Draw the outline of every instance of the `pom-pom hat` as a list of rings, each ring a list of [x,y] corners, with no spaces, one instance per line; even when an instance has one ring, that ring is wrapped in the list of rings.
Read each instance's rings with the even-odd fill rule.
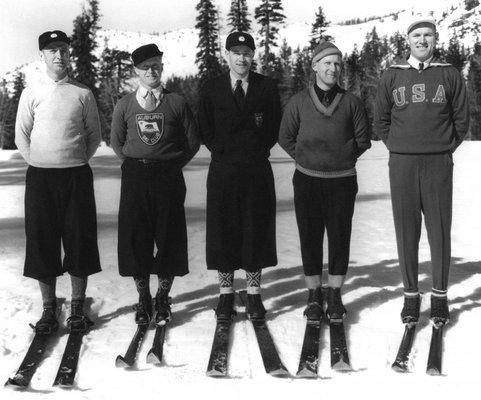
[[[331,42],[327,41],[324,41],[317,45],[313,52],[312,65],[323,58],[330,55],[339,55],[342,59],[342,54],[340,50]]]

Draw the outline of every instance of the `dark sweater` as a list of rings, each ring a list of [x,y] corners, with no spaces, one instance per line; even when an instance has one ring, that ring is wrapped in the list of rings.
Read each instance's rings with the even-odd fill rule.
[[[383,75],[379,84],[376,101],[375,128],[380,138],[384,141],[391,152],[412,154],[425,153],[441,153],[447,151],[452,151],[461,143],[467,132],[469,125],[469,113],[466,89],[459,72],[452,66],[434,61],[429,67],[421,71],[415,69],[405,62],[391,66]]]
[[[321,105],[312,85],[292,97],[285,108],[281,124],[279,136],[279,144],[300,166],[310,170],[327,172],[348,170],[354,168],[357,158],[371,146],[368,127],[368,118],[363,104],[360,99],[340,88],[330,106],[326,108]]]
[[[182,97],[174,93],[164,90],[162,99],[159,105],[155,110],[148,112],[138,104],[135,92],[128,94],[119,100],[115,107],[112,118],[111,135],[111,146],[119,158],[123,160],[127,157],[166,161],[171,160],[178,162],[180,166],[185,165],[195,154],[199,149],[200,141],[196,124],[189,106]]]

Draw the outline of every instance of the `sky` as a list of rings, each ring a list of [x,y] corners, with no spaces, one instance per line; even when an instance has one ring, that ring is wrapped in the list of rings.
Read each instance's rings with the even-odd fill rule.
[[[81,11],[84,0],[1,0],[0,25],[0,76],[19,65],[36,60],[38,56],[37,39],[42,32],[55,29],[63,30],[70,35],[72,31],[72,21]],[[114,29],[145,32],[164,32],[194,26],[196,14],[195,7],[199,0],[176,0],[174,4],[171,0],[100,0],[101,27],[105,29]],[[359,17],[383,14],[419,5],[427,9],[433,9],[441,3],[452,3],[456,0],[415,0],[371,0],[367,1],[355,0],[332,1],[304,0],[283,0],[284,11],[287,18],[287,23],[304,22],[312,23],[318,7],[322,6],[326,17],[333,22]],[[220,10],[221,22],[226,18],[230,4],[230,0],[213,0]],[[249,11],[252,15],[260,0],[247,0]]]

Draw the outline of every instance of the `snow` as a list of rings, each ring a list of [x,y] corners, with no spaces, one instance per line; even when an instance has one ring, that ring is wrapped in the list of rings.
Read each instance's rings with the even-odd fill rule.
[[[434,11],[431,3],[419,4],[399,12],[397,18],[390,17],[378,18],[367,22],[354,25],[341,25],[333,23],[326,29],[326,34],[331,35],[342,52],[348,54],[356,47],[360,50],[366,40],[366,36],[375,28],[380,37],[390,37],[396,32],[404,33],[414,15],[429,15],[432,11],[434,18],[438,21],[439,43],[447,47],[453,32],[457,33],[460,43],[466,47],[472,49],[477,39],[478,31],[477,27],[481,20],[481,7],[477,6],[468,12],[465,9],[464,3],[456,0],[447,0],[440,3]],[[136,48],[147,43],[156,43],[164,53],[164,63],[163,80],[175,76],[197,75],[198,70],[195,60],[198,42],[198,31],[194,28],[185,28],[158,34],[150,34],[137,32],[108,29],[99,30],[96,40],[97,44],[96,55],[99,59],[106,44],[111,48],[131,52]],[[314,14],[312,20],[287,24],[279,28],[278,48],[273,51],[278,51],[284,39],[293,50],[307,46],[310,39],[311,26],[314,19]],[[38,60],[18,67],[25,75],[27,84],[34,82],[44,73],[44,64]],[[7,88],[12,91],[15,71],[5,73],[4,78],[8,83]],[[222,49],[228,32],[224,29],[219,36],[219,43]],[[260,43],[261,38],[258,33],[254,35],[256,43]],[[453,5],[453,12],[449,7]],[[443,17],[443,12],[448,15]]]
[[[319,380],[277,379],[265,374],[252,327],[246,321],[241,307],[233,331],[229,367],[231,379],[212,379],[205,376],[215,323],[213,309],[218,291],[216,274],[205,269],[205,183],[209,161],[208,152],[203,148],[184,171],[188,190],[186,209],[188,223],[190,274],[175,281],[172,289],[174,320],[168,332],[164,352],[164,365],[157,367],[147,364],[145,358],[155,331],[149,330],[134,370],[117,369],[114,365],[115,356],[124,353],[135,330],[132,307],[138,299],[132,280],[120,277],[117,272],[116,235],[120,180],[119,164],[110,148],[102,146],[92,160],[98,213],[99,242],[103,272],[90,277],[88,295],[93,298],[92,313],[97,325],[85,338],[74,390],[66,391],[51,387],[67,337],[62,336],[50,356],[39,368],[32,381],[32,390],[26,394],[5,389],[0,393],[3,399],[43,398],[47,393],[49,399],[119,399],[166,397],[176,399],[256,399],[261,395],[284,399],[337,396],[363,399],[419,397],[448,398],[468,396],[479,387],[479,369],[470,367],[471,362],[480,358],[479,329],[481,322],[481,253],[479,242],[481,235],[481,182],[479,178],[481,142],[466,142],[455,153],[453,241],[453,259],[449,291],[452,321],[445,333],[443,377],[429,377],[425,373],[431,329],[428,325],[431,258],[424,231],[420,246],[420,288],[424,295],[422,301],[422,318],[415,341],[411,374],[396,374],[390,368],[403,332],[399,316],[402,303],[402,287],[396,252],[388,183],[387,152],[381,143],[376,143],[358,162],[359,192],[354,215],[350,269],[342,296],[349,312],[346,322],[349,348],[354,373],[336,373],[329,368],[329,331],[323,326]],[[24,235],[23,204],[25,164],[16,151],[0,151],[0,267],[3,273],[0,283],[0,377],[5,380],[15,373],[24,355],[32,333],[27,324],[35,321],[41,312],[40,295],[35,281],[22,277],[25,240]],[[296,373],[304,329],[303,311],[306,295],[300,265],[299,243],[292,198],[293,163],[280,148],[274,147],[272,158],[278,200],[277,235],[279,266],[265,270],[263,278],[263,297],[269,313],[268,323],[282,360],[292,374]],[[58,279],[58,295],[68,299],[70,294],[68,276]],[[244,288],[244,275],[238,272],[235,284],[237,289]],[[152,278],[152,291],[156,290],[156,281]]]

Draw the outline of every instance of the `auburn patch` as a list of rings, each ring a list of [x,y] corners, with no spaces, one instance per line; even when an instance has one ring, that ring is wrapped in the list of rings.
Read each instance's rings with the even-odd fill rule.
[[[157,144],[160,140],[163,134],[164,130],[164,113],[150,113],[148,114],[136,114],[137,131],[139,136],[143,143],[147,145],[153,145]]]

